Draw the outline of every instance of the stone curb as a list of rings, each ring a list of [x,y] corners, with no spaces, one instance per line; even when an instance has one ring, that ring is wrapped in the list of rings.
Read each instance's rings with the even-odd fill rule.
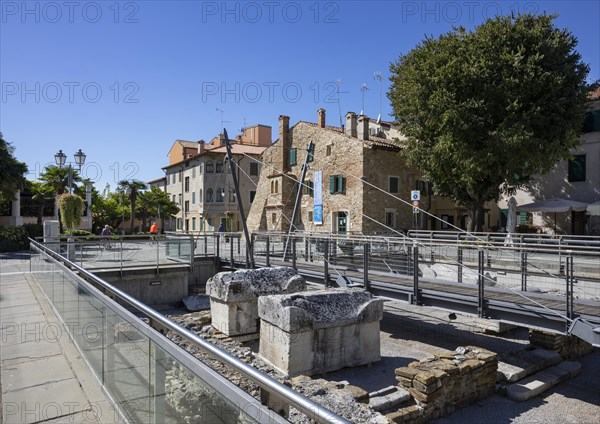
[[[581,363],[573,361],[565,361],[555,366],[550,367],[531,376],[518,383],[511,384],[506,390],[506,394],[509,399],[520,402],[528,400],[540,394],[554,386],[562,382],[579,374],[581,370]]]

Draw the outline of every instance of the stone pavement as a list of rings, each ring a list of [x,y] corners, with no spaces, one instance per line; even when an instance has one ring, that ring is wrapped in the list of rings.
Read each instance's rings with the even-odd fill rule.
[[[30,275],[28,255],[23,254],[0,255],[0,422],[7,424],[38,423],[81,423],[98,424],[122,422],[108,397],[103,393],[99,384],[53,311],[50,304]]]

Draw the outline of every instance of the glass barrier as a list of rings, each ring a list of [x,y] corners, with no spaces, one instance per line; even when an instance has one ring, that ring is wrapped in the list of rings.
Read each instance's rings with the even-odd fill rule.
[[[32,274],[47,297],[88,364],[116,404],[116,408],[127,421],[135,423],[187,423],[196,422],[221,423],[286,422],[283,418],[262,406],[259,401],[242,391],[167,339],[64,266],[32,244],[31,259]],[[191,249],[186,252],[184,244],[167,240],[159,242],[166,249],[175,249],[180,257],[191,254]]]

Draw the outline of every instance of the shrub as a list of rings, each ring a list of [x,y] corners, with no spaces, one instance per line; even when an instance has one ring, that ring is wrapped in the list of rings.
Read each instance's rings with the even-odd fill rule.
[[[0,226],[0,252],[10,252],[23,250],[27,250],[29,246],[28,234],[25,228],[21,226],[20,227],[6,226]]]
[[[89,241],[95,239],[96,235],[90,232],[89,231],[76,229],[71,232],[70,232],[72,236],[76,237],[79,240]]]
[[[516,231],[517,233],[532,234],[541,234],[542,230],[540,226],[535,225],[531,224],[521,224],[517,226]]]
[[[34,239],[38,237],[42,237],[43,235],[43,225],[41,224],[24,224],[22,227],[24,228],[30,238]]]

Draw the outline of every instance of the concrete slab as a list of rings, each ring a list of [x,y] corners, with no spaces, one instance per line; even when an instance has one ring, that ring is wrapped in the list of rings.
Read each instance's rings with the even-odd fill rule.
[[[35,386],[42,385],[48,382],[59,381],[74,378],[74,375],[66,359],[62,355],[32,360],[28,362],[2,366],[3,370],[2,391],[13,391]]]
[[[506,393],[508,398],[520,402],[530,399],[540,394],[554,386],[566,380],[580,372],[580,364],[577,362],[572,362],[567,364],[554,366],[539,372],[517,383],[512,384],[506,388]]]
[[[505,381],[513,383],[518,381],[540,370],[559,363],[561,359],[557,352],[551,351],[539,348],[528,349],[530,348],[509,352],[501,355],[498,364],[497,381]]]
[[[39,314],[42,312],[40,308],[37,304],[29,304],[31,305],[20,306],[0,307],[0,313],[2,317],[2,321],[4,322],[14,317],[26,316],[30,315]]]
[[[24,424],[35,423],[59,417],[67,416],[79,412],[91,409],[89,402],[84,395],[76,378],[46,383],[42,385],[7,391],[2,394],[3,402],[3,419],[5,424]]]
[[[36,360],[57,355],[62,355],[62,351],[58,343],[48,343],[37,341],[31,341],[26,343],[4,344],[0,349],[1,364],[3,367],[12,365]]]

